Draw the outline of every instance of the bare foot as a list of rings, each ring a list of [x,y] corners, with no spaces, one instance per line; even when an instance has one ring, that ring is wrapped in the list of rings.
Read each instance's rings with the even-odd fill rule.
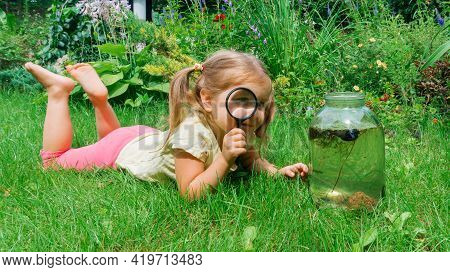
[[[29,62],[24,65],[24,66],[28,72],[30,72],[42,85],[46,89],[48,93],[49,97],[57,98],[61,98],[68,97],[73,88],[74,88],[75,84],[71,79],[51,72],[40,66]]]
[[[88,95],[91,101],[94,105],[106,102],[108,97],[108,91],[106,87],[103,83],[95,70],[91,65],[84,63],[80,63],[72,66],[70,65],[66,67],[68,72],[72,75],[73,78],[79,82],[81,86]]]

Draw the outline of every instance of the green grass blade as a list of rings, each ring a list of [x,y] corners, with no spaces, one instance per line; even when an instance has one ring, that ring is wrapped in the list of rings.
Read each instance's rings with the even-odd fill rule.
[[[422,70],[432,65],[442,56],[450,49],[450,40],[447,41],[447,42],[442,45],[431,54],[429,58],[425,61],[425,64],[421,67],[421,71]]]

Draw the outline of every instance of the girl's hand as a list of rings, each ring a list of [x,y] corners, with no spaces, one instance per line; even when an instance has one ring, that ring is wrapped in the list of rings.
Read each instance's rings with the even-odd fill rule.
[[[287,166],[278,170],[278,174],[279,173],[291,179],[293,179],[298,175],[300,175],[303,181],[306,179],[308,172],[308,168],[305,164],[301,163],[298,163],[293,165]]]
[[[247,152],[246,134],[242,129],[238,128],[234,128],[225,135],[223,141],[222,153],[225,159],[230,166],[234,163],[237,157]]]

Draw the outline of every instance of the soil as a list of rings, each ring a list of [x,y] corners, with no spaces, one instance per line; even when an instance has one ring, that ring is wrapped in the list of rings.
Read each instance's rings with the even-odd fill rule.
[[[374,208],[376,204],[376,200],[370,197],[364,193],[362,192],[356,192],[350,196],[347,201],[347,204],[348,208],[353,209],[357,209],[365,207],[366,208],[370,210]]]

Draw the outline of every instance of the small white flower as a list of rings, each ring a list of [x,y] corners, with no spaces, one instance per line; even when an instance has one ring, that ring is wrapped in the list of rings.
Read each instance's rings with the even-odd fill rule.
[[[146,46],[146,44],[144,43],[140,43],[136,44],[136,50],[138,53],[142,51]]]
[[[98,0],[80,0],[75,6],[80,10],[81,14],[86,15],[90,17],[95,21],[99,20],[103,20],[107,21],[110,20],[115,21],[119,21],[128,16],[126,14],[129,9],[130,11],[130,6],[126,0],[110,0],[106,1]]]
[[[53,66],[53,67],[56,71],[59,74],[63,72],[64,70],[65,64],[69,59],[70,58],[66,55],[65,55],[60,58],[58,58]]]

